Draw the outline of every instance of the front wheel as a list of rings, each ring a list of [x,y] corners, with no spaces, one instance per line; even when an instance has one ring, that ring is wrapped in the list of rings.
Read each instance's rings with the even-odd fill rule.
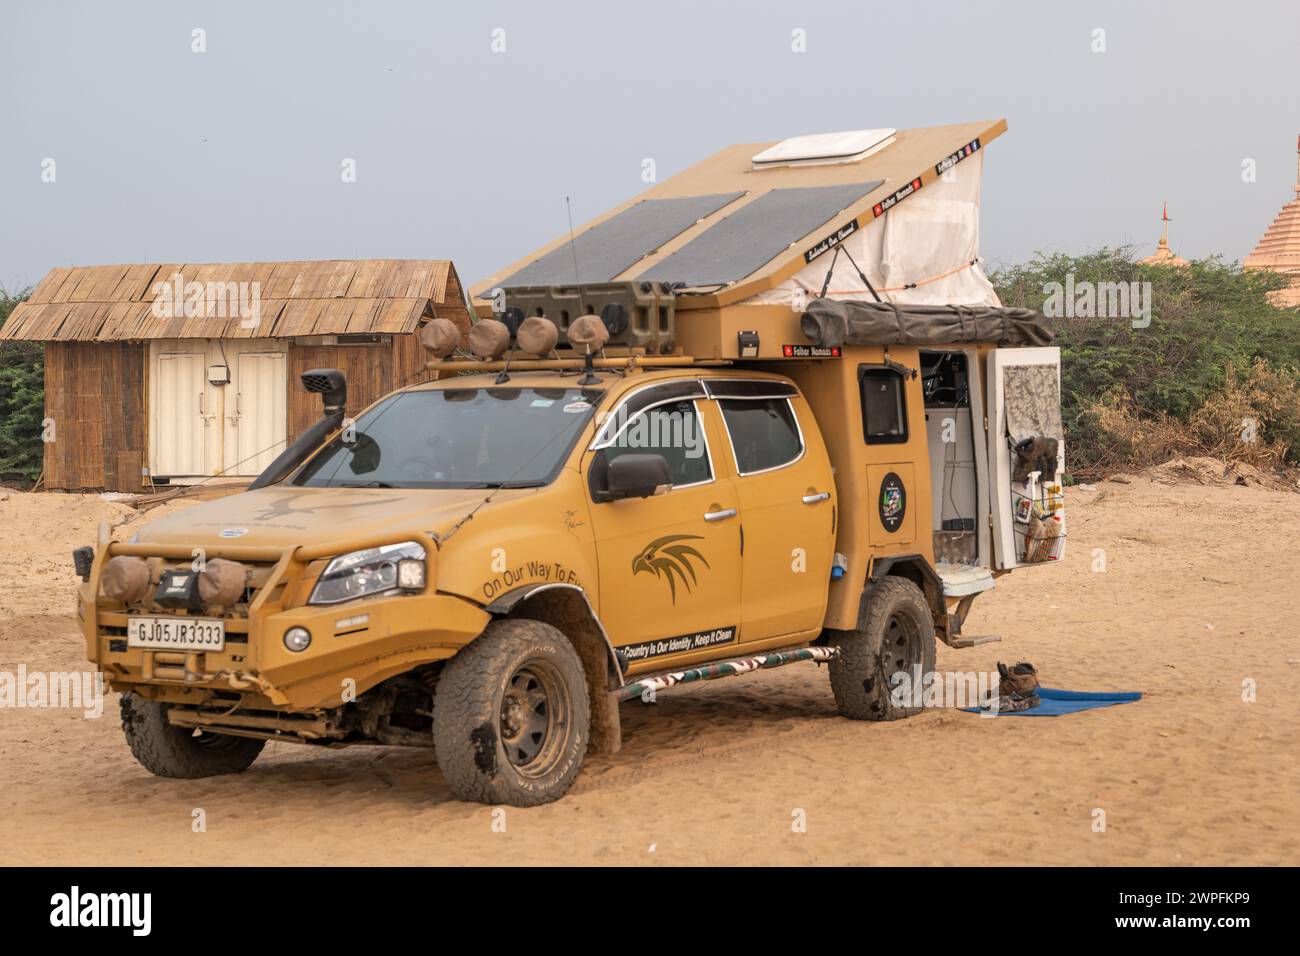
[[[129,692],[122,695],[120,705],[123,731],[133,754],[140,764],[156,776],[190,779],[240,772],[248,768],[264,748],[265,740],[210,733],[171,724],[167,716],[168,704],[149,700]]]
[[[857,630],[832,632],[829,642],[839,644],[842,653],[828,665],[833,693],[841,714],[852,719],[879,721],[899,719],[920,712],[916,700],[926,675],[934,672],[936,656],[934,626],[930,608],[920,588],[912,581],[899,577],[887,577],[871,590],[865,627]]]
[[[525,619],[498,620],[448,662],[437,683],[433,723],[436,759],[455,796],[461,800],[526,807],[552,802],[565,794],[579,772],[588,745],[590,709],[586,679],[579,656],[563,633],[545,622]]]

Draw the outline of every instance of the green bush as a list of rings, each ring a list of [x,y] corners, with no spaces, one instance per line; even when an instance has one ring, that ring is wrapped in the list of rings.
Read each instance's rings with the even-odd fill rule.
[[[38,343],[20,342],[0,342],[0,480],[20,479],[35,480],[42,470],[43,446],[41,439],[44,401],[43,348]],[[0,287],[0,327],[7,320],[13,308],[30,294],[28,289],[12,296]]]
[[[1048,296],[1048,283],[1084,282],[1150,282],[1151,322],[1146,328],[1134,328],[1129,318],[1058,318],[1052,321],[1062,353],[1062,411],[1070,445],[1071,470],[1088,475],[1114,466],[1116,443],[1105,431],[1105,411],[1121,400],[1134,419],[1188,424],[1208,419],[1201,409],[1223,402],[1231,368],[1245,373],[1262,360],[1295,388],[1295,369],[1300,367],[1300,313],[1272,306],[1266,294],[1285,285],[1285,279],[1272,273],[1248,272],[1217,257],[1194,261],[1184,268],[1143,265],[1134,261],[1132,248],[1104,249],[1078,257],[1040,254],[1029,262],[994,271],[990,277],[1005,305],[1042,309]],[[1266,440],[1278,439],[1288,446],[1288,461],[1300,462],[1300,449],[1294,442],[1300,422],[1287,419],[1289,402],[1277,401],[1277,418],[1261,422]]]

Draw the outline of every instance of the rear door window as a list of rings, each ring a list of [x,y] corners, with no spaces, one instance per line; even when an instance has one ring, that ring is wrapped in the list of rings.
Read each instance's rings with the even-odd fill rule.
[[[739,475],[744,475],[775,469],[791,463],[799,458],[803,450],[802,439],[794,412],[787,398],[761,398],[757,399],[719,399],[718,403],[722,411],[734,452]]]

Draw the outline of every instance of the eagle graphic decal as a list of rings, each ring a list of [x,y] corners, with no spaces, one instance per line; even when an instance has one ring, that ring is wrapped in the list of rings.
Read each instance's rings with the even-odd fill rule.
[[[672,601],[675,606],[677,580],[679,579],[689,593],[698,580],[691,561],[697,558],[707,569],[710,564],[696,548],[682,542],[693,540],[702,540],[702,536],[677,534],[660,537],[651,542],[633,559],[632,570],[634,574],[647,572],[667,581]]]
[[[312,514],[319,510],[367,507],[401,500],[396,496],[377,498],[367,495],[358,488],[359,493],[351,500],[340,504],[316,505],[308,507],[295,507],[293,503],[301,500],[310,501],[312,492],[300,491],[279,497],[264,507],[255,517],[258,521],[271,521],[292,516]]]

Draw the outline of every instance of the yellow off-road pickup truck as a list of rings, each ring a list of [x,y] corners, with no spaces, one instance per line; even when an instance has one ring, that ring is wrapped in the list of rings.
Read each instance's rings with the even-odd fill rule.
[[[1007,570],[1062,559],[1067,542],[1059,358],[1042,313],[1002,307],[978,260],[979,185],[986,147],[1007,128],[995,120],[909,130],[872,128],[729,146],[491,275],[468,293],[478,320],[466,332],[431,311],[416,320],[432,380],[399,390],[348,417],[344,376],[331,368],[304,373],[303,386],[323,399],[324,416],[281,453],[247,490],[150,522],[129,542],[102,535],[74,556],[83,580],[78,608],[88,655],[122,696],[123,729],[135,757],[155,774],[190,777],[247,769],[267,741],[429,746],[452,792],[463,799],[526,805],[555,800],[569,789],[587,753],[620,748],[620,707],[678,685],[807,661],[826,664],[837,705],[847,718],[889,721],[924,705],[912,691],[934,675],[936,639],[961,648],[997,638],[961,632],[973,601]]]
[[[897,675],[933,672],[936,636],[954,646],[970,645],[960,628],[973,599],[1008,567],[1060,557],[1064,534],[1028,536],[1016,502],[1029,498],[1039,524],[1062,519],[1041,488],[1059,480],[1060,456],[1018,482],[1007,414],[1025,416],[1023,394],[1008,402],[1016,368],[1056,374],[1056,350],[960,340],[937,346],[853,343],[872,334],[850,323],[839,344],[782,350],[778,333],[750,361],[574,347],[576,334],[548,359],[508,361],[491,342],[475,357],[432,364],[458,374],[396,391],[349,420],[343,374],[326,368],[304,374],[304,386],[322,395],[325,415],[246,490],[149,522],[131,541],[102,540],[76,555],[83,576],[79,612],[88,655],[120,692],[124,733],[136,758],[156,775],[196,777],[247,769],[269,739],[333,746],[360,743],[431,747],[453,793],[462,799],[527,806],[559,798],[573,782],[589,749],[610,753],[620,746],[619,706],[677,684],[810,660],[826,663],[838,708],[849,719],[890,720],[916,710],[893,693]]]

